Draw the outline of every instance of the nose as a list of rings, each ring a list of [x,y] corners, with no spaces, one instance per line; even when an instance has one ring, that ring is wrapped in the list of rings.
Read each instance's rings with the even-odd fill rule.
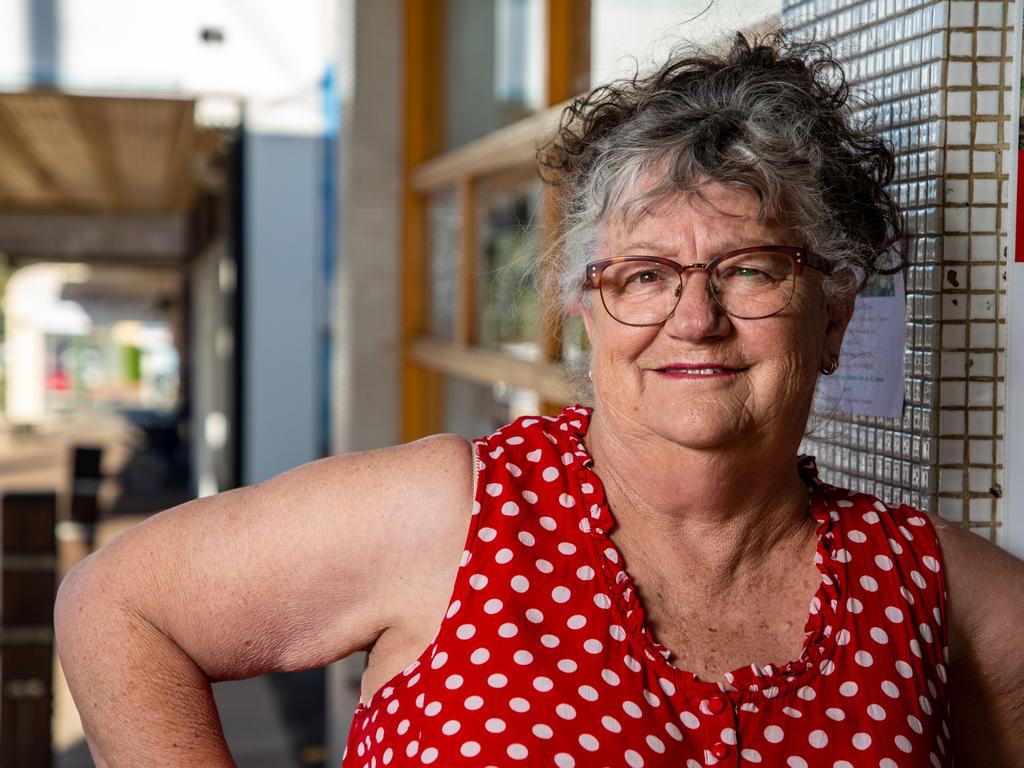
[[[683,274],[680,288],[681,294],[674,311],[665,322],[665,330],[677,338],[695,342],[708,338],[716,338],[726,335],[730,328],[729,318],[711,294],[710,275],[703,270],[692,269]]]

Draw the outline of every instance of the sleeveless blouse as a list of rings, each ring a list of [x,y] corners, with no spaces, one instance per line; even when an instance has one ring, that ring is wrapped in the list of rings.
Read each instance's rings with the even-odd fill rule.
[[[575,405],[556,417],[522,418],[475,442],[477,486],[467,541],[447,611],[435,638],[414,662],[357,707],[343,760],[344,768],[395,766],[619,766],[655,768],[713,766],[943,767],[952,765],[948,722],[946,596],[937,539],[928,518],[906,506],[889,507],[872,496],[834,488],[818,480],[811,460],[801,460],[801,473],[810,488],[810,510],[817,522],[816,563],[822,582],[811,600],[800,657],[775,666],[759,659],[713,683],[677,667],[645,625],[643,607],[623,559],[608,535],[615,522],[583,441],[591,411]]]

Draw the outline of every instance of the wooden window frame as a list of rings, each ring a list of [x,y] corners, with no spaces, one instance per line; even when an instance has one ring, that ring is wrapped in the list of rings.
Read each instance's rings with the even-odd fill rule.
[[[401,439],[410,440],[443,430],[444,376],[453,376],[485,384],[498,382],[538,392],[546,413],[573,399],[560,361],[561,327],[543,326],[540,340],[542,360],[526,361],[475,346],[477,247],[476,211],[480,182],[493,175],[535,168],[536,137],[555,128],[565,101],[589,86],[590,0],[546,0],[547,108],[452,151],[443,152],[444,118],[444,51],[446,23],[443,0],[406,0],[404,9],[406,54],[404,98],[403,261],[401,367]],[[427,200],[439,191],[455,191],[459,213],[458,294],[455,341],[442,341],[430,335],[430,281]],[[542,247],[550,243],[562,220],[554,195],[544,194],[541,206]]]

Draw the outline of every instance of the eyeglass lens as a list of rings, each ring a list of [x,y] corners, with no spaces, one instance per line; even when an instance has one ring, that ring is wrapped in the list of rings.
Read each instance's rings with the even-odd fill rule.
[[[770,252],[755,252],[725,258],[715,266],[709,277],[711,295],[724,311],[735,318],[753,319],[767,317],[784,309],[792,298],[795,282],[794,262],[788,255]],[[606,308],[613,317],[623,323],[641,325],[660,323],[673,313],[682,293],[684,276],[669,266],[651,261],[636,260],[612,264],[603,270],[600,280],[601,296]]]

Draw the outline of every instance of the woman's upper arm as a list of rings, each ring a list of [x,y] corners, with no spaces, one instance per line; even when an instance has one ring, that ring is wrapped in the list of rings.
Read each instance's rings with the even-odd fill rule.
[[[472,448],[464,439],[447,434],[384,450],[326,458],[295,468],[268,481],[184,504],[154,516],[91,556],[73,572],[88,599],[117,599],[176,642],[212,680],[242,678],[270,671],[309,668],[326,664],[372,643],[402,613],[404,596],[414,592],[442,566],[456,568],[468,526],[472,495]]]
[[[950,693],[954,750],[962,764],[996,766],[1017,764],[1019,744],[1024,743],[1024,620],[1024,562],[962,527],[932,517],[939,538],[948,592],[950,661]]]

